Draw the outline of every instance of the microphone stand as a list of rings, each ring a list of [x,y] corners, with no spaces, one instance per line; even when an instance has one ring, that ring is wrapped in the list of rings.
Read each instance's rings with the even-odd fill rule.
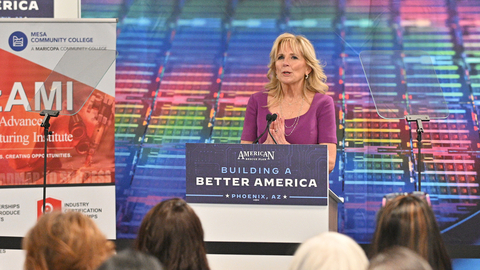
[[[277,116],[276,114],[270,115],[272,114],[267,114],[266,116],[267,124],[266,128],[262,133],[261,135],[257,137],[257,139],[251,144],[257,144],[261,137],[268,131],[269,134],[272,138],[276,144],[278,144],[277,143],[273,137],[269,130],[270,125],[275,119],[276,121]]]
[[[418,148],[417,163],[417,168],[418,176],[417,183],[418,181],[417,191],[421,191],[421,176],[423,164],[422,163],[422,157],[421,153],[422,147],[422,134],[424,131],[423,124],[422,126],[422,121],[430,121],[430,119],[428,115],[407,115],[406,117],[406,121],[409,122],[416,122],[417,124],[417,144]]]
[[[58,117],[59,113],[59,111],[51,110],[44,110],[40,112],[40,116],[45,116],[40,126],[45,128],[44,129],[44,172],[43,193],[43,205],[42,209],[43,214],[45,213],[46,203],[46,187],[47,183],[46,179],[47,171],[47,153],[48,135],[51,135],[52,133],[50,130],[49,132],[50,124],[49,122],[51,117]]]

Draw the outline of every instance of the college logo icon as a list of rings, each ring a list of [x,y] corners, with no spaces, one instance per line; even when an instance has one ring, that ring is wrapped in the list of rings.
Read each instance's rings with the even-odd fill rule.
[[[17,31],[13,33],[12,33],[9,38],[9,45],[11,49],[18,52],[18,51],[22,51],[26,48],[28,43],[28,39],[26,35],[23,32]]]
[[[59,210],[60,212],[62,209],[62,201],[54,198],[48,197],[45,202],[45,213],[49,213],[53,211]],[[37,201],[37,218],[38,218],[42,215],[43,203],[43,199]]]

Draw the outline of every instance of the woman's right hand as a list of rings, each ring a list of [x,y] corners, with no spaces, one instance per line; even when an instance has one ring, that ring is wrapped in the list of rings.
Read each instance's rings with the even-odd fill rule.
[[[263,143],[266,144],[275,144],[276,140],[277,144],[290,144],[286,141],[285,134],[285,129],[284,120],[279,113],[275,113],[278,115],[277,119],[273,122],[271,124],[269,130],[272,135],[275,139],[275,141],[274,141],[270,135],[268,135],[267,140]]]

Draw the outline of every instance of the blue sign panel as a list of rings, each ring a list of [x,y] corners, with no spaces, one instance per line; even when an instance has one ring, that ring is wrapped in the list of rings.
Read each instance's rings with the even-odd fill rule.
[[[327,205],[328,193],[328,178],[327,145],[272,145],[250,144],[186,144],[186,200],[190,203],[262,204],[287,205]]]
[[[6,1],[0,1],[0,18],[54,18],[54,0],[8,0]]]

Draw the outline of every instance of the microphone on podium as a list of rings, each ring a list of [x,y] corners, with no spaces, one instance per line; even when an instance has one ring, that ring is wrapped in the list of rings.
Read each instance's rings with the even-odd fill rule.
[[[272,138],[276,145],[277,143],[271,134],[269,130],[270,124],[277,119],[277,114],[267,114],[266,116],[267,124],[266,128],[262,133],[253,143],[253,144],[257,144],[260,138],[268,131],[269,134]]]

